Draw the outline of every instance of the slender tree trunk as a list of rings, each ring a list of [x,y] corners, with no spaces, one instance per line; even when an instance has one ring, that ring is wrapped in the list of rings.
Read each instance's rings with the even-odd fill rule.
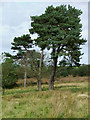
[[[39,80],[37,80],[37,90],[39,90]]]
[[[24,77],[24,88],[26,88],[27,78],[27,72],[25,68]]]
[[[27,51],[26,54],[25,65],[24,78],[24,88],[26,88],[27,80]]]
[[[37,80],[37,90],[41,91],[42,90],[41,85],[41,81],[39,80]]]
[[[42,49],[41,55],[39,68],[39,75],[38,86],[37,86],[39,91],[41,91],[42,90],[41,85],[41,71],[42,67],[43,55],[43,51]]]
[[[24,78],[24,88],[26,88],[27,80],[27,72],[28,60],[27,62],[28,54],[27,56],[28,52],[26,48],[25,47],[26,53],[25,63],[25,67]]]
[[[54,60],[53,61],[54,63],[52,69],[50,78],[49,83],[49,90],[53,90],[54,88],[54,79],[56,70],[57,62],[57,57],[56,57],[52,59]]]
[[[41,81],[39,79],[37,82],[37,90],[40,91],[42,90],[41,85]]]

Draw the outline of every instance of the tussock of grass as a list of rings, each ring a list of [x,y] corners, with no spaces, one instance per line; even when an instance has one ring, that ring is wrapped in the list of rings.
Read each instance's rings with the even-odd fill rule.
[[[55,90],[51,91],[48,91],[48,87],[47,85],[43,85],[43,91],[36,91],[36,86],[32,86],[28,87],[25,89],[23,87],[19,89],[17,88],[8,90],[7,88],[5,95],[3,96],[2,107],[2,117],[5,118],[86,118],[88,115],[88,102],[87,91],[88,87],[86,82],[82,84],[76,83],[78,84],[73,85],[73,83],[68,85],[68,83],[66,84],[59,84],[55,83]]]
[[[88,103],[87,105],[88,101],[87,97],[84,96],[84,100],[83,98],[79,98],[75,95],[77,94],[72,94],[72,93],[68,91],[69,92],[63,92],[59,94],[58,92],[58,96],[57,94],[56,99],[57,97],[56,102],[58,104],[55,105],[55,109],[54,107],[52,114],[53,112],[52,117],[65,118],[69,118],[67,117],[72,118],[80,118],[87,117],[88,111]]]

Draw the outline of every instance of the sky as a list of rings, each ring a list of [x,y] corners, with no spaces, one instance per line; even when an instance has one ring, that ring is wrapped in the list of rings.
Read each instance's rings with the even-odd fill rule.
[[[78,9],[81,9],[83,13],[80,17],[81,17],[81,22],[83,26],[82,29],[82,37],[88,40],[88,4],[87,0],[86,2],[82,1],[84,2],[59,2],[59,0],[57,1],[52,2],[49,0],[49,2],[45,1],[45,2],[42,0],[42,2],[38,2],[34,0],[29,2],[28,0],[25,2],[8,2],[4,0],[0,5],[0,37],[0,53],[3,52],[7,52],[12,53],[11,48],[11,42],[13,42],[14,37],[18,37],[24,34],[28,34],[31,27],[31,21],[30,16],[41,15],[45,10],[48,6],[53,5],[54,7],[58,6],[62,4],[66,4],[67,5],[69,4]],[[82,64],[88,64],[88,41],[85,45],[81,46],[82,48],[82,53],[84,53],[80,62]],[[32,39],[36,38],[37,37],[36,35],[32,35]],[[39,50],[37,47],[36,50]]]

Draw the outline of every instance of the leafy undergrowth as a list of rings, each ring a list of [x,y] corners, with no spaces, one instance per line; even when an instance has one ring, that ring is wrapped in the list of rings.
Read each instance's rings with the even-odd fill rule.
[[[75,83],[63,83],[57,84],[57,81],[55,84],[55,90],[51,91],[48,91],[48,85],[43,85],[43,89],[42,91],[38,91],[36,90],[36,86],[31,86],[26,88],[20,87],[22,88],[11,89],[7,89],[5,93],[6,94],[2,96],[2,117],[5,118],[87,118],[88,114],[88,86],[87,82]]]

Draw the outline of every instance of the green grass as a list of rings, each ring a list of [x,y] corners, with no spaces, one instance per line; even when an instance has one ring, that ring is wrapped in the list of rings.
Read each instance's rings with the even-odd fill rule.
[[[69,83],[61,84],[61,83],[59,84],[55,83],[55,90],[51,91],[48,91],[48,85],[43,85],[43,89],[42,91],[38,91],[36,90],[36,86],[31,86],[24,89],[23,87],[21,88],[7,89],[5,93],[6,94],[2,96],[2,117],[5,118],[87,118],[88,114],[88,87],[87,82],[82,82],[84,83],[79,84],[81,83],[72,84],[74,83],[67,84]]]

